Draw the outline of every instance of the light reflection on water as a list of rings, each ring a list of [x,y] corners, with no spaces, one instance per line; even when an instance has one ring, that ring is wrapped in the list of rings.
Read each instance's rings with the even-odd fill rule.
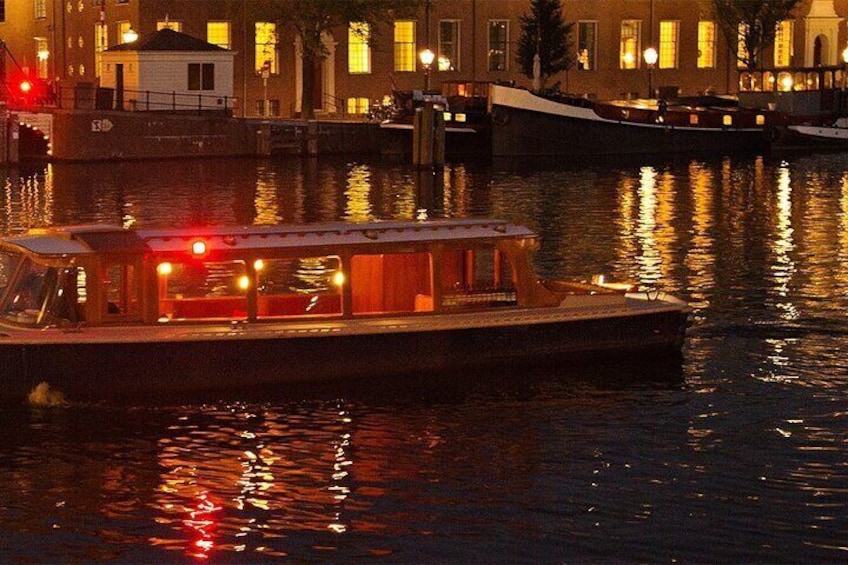
[[[452,561],[605,561],[625,557],[638,561],[845,561],[848,495],[845,432],[848,427],[848,363],[843,352],[848,329],[848,156],[831,154],[778,161],[765,158],[603,163],[533,169],[455,163],[436,173],[388,163],[329,161],[203,161],[50,166],[44,171],[11,173],[0,199],[0,232],[13,233],[48,224],[109,222],[146,227],[297,222],[452,216],[496,216],[527,223],[543,236],[538,262],[542,276],[603,274],[669,290],[692,302],[694,313],[682,368],[562,367],[535,373],[514,370],[495,375],[444,377],[410,386],[406,381],[315,390],[283,391],[174,405],[78,406],[53,410],[15,409],[0,411],[0,535],[7,540],[0,561],[185,561],[323,560]]]

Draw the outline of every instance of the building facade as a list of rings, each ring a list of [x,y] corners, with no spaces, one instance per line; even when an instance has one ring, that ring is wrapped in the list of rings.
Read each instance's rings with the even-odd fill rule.
[[[299,116],[304,72],[312,72],[314,87],[310,94],[318,115],[349,115],[363,112],[396,90],[437,89],[445,82],[510,81],[529,87],[532,80],[522,74],[516,61],[516,45],[521,32],[520,16],[530,11],[530,0],[424,0],[417,16],[383,24],[372,30],[356,24],[331,30],[323,37],[328,57],[313,69],[303,69],[297,33],[262,0],[0,0],[0,35],[23,72],[46,81],[62,92],[71,92],[78,83],[98,85],[103,74],[101,52],[123,42],[127,31],[143,35],[168,27],[235,52],[233,82],[237,116]],[[576,61],[574,68],[548,80],[568,92],[602,99],[641,96],[664,87],[688,95],[706,91],[729,93],[737,91],[736,45],[730,46],[715,23],[707,0],[563,0],[563,18],[572,24],[572,40]],[[792,20],[781,23],[774,47],[765,52],[762,65],[779,67],[842,64],[841,53],[848,43],[845,19],[848,14],[848,0],[801,0]],[[428,71],[423,68],[418,54],[428,48],[437,56]],[[649,67],[642,54],[649,46],[657,49],[657,62]],[[13,62],[6,61],[7,83],[17,70]]]

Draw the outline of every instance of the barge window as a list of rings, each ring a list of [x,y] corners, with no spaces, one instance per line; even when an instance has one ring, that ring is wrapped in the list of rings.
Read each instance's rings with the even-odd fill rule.
[[[442,285],[444,290],[443,303],[445,307],[464,307],[473,305],[484,306],[508,306],[517,304],[514,272],[506,255],[494,246],[480,248],[448,251],[443,253],[443,266]]]
[[[250,286],[245,263],[240,261],[210,262],[196,261],[180,263],[162,263],[157,267],[159,290],[159,320],[225,319],[230,320],[246,318],[248,313],[247,292]]]
[[[405,253],[362,255],[353,256],[351,262],[351,290],[353,314],[395,313],[400,312],[424,312],[433,310],[432,255],[425,252]]]
[[[277,318],[297,316],[338,315],[342,314],[342,290],[344,282],[340,258],[332,256],[286,259],[258,260],[253,263],[256,274],[257,304],[257,318]]]

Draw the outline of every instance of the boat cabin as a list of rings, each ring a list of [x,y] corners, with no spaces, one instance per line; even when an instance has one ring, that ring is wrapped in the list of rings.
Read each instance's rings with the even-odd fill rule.
[[[91,325],[196,323],[215,321],[270,321],[451,312],[517,306],[554,305],[559,301],[535,280],[530,253],[538,247],[537,236],[527,228],[497,220],[440,220],[432,221],[217,228],[133,230],[104,225],[55,227],[33,230],[24,235],[0,239],[0,322],[32,327]]]

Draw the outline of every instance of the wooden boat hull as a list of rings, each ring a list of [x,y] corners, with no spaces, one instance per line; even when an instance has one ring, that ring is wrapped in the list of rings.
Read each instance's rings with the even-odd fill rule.
[[[723,153],[764,151],[770,144],[765,128],[684,127],[655,122],[651,123],[609,119],[599,116],[589,107],[581,108],[527,96],[512,98],[502,98],[492,95],[492,153],[494,157],[602,155],[681,153]]]
[[[84,330],[78,334],[63,334],[70,339],[24,343],[0,342],[0,361],[2,381],[0,396],[4,402],[21,403],[35,386],[44,381],[71,400],[101,399],[111,396],[154,395],[158,397],[172,393],[340,379],[381,377],[467,369],[560,358],[590,359],[625,354],[628,359],[680,355],[687,315],[681,308],[650,308],[643,311],[615,314],[605,317],[573,315],[558,317],[554,311],[534,320],[535,314],[512,312],[509,323],[472,323],[463,319],[459,324],[413,323],[397,318],[373,319],[353,333],[334,322],[308,324],[220,326],[198,328],[192,339],[183,327],[183,339],[154,339],[141,342],[126,334],[126,341],[94,341],[98,329]]]

